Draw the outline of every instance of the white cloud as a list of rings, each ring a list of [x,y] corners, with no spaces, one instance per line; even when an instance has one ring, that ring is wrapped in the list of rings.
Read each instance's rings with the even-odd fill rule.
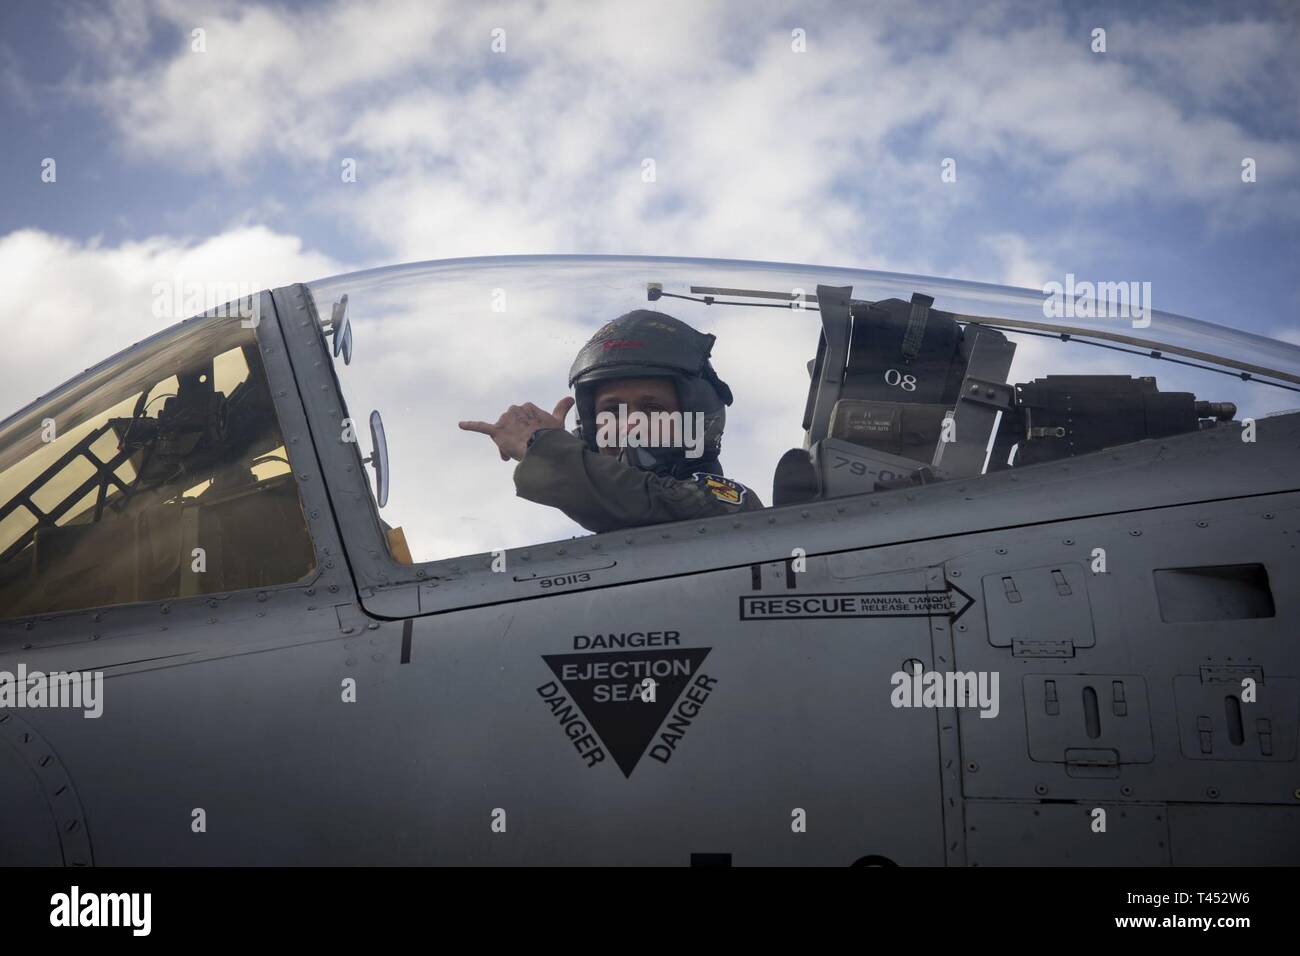
[[[583,251],[653,252],[829,262],[910,271],[941,271],[931,243],[898,241],[897,233],[941,237],[955,212],[988,208],[1011,187],[1038,202],[1070,204],[1189,200],[1222,208],[1214,221],[1228,225],[1289,214],[1261,190],[1242,189],[1240,157],[1252,155],[1274,183],[1294,181],[1300,168],[1294,139],[1256,135],[1235,119],[1228,94],[1257,77],[1242,65],[1189,111],[1174,88],[1153,86],[1148,73],[1173,70],[1179,49],[1247,62],[1256,47],[1276,59],[1280,44],[1256,25],[1185,30],[1154,42],[1144,21],[1110,23],[1111,42],[1121,51],[1151,43],[1149,68],[1134,55],[1097,56],[1058,13],[1027,18],[1013,5],[997,5],[977,18],[959,3],[919,12],[904,4],[884,4],[863,12],[817,3],[795,14],[775,3],[432,4],[394,0],[364,6],[341,2],[298,8],[142,0],[119,11],[89,15],[80,28],[99,63],[84,85],[133,154],[237,177],[276,155],[321,184],[315,201],[337,221],[351,223],[387,258],[397,261],[502,252]],[[173,37],[176,52],[151,62],[145,50],[153,33]],[[189,53],[188,30],[196,23],[208,30],[208,53]],[[359,182],[343,185],[337,173],[341,157],[358,159]],[[949,155],[959,160],[958,183],[941,184],[938,163]],[[791,51],[790,28],[807,29],[807,53]],[[491,30],[506,29],[507,52],[490,52]],[[641,160],[657,163],[657,182],[641,182]],[[934,21],[949,25],[936,41]]]
[[[16,56],[11,48],[5,44],[0,44],[0,91],[8,102],[19,108],[23,113],[32,114],[36,109],[36,98],[30,84],[23,74]]]
[[[1001,264],[1001,274],[997,276],[997,281],[1006,285],[1019,288],[1040,289],[1046,281],[1053,279],[1057,273],[1037,254],[1031,250],[1031,243],[1025,236],[1012,233],[995,233],[984,237],[983,244],[992,251]]]
[[[1247,103],[1263,111],[1278,110],[1300,119],[1300,103],[1294,94],[1300,83],[1300,60],[1295,57],[1296,44],[1300,42],[1300,21],[1293,16],[1272,21],[1250,18],[1192,23],[1139,21],[1117,37],[1122,53],[1130,52],[1153,74],[1152,79],[1165,88],[1175,89],[1197,109],[1237,109]]]
[[[187,316],[159,318],[154,315],[155,283],[237,284],[259,290],[340,271],[340,265],[325,256],[304,250],[299,239],[258,227],[234,230],[200,241],[161,236],[113,246],[71,240],[38,230],[23,230],[0,237],[0,274],[6,277],[4,298],[0,303],[0,328],[5,328],[6,346],[0,353],[0,416],[8,415],[93,364]]]

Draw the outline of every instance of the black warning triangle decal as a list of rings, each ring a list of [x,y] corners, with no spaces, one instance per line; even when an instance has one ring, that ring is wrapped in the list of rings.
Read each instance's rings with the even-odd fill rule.
[[[679,649],[579,654],[542,655],[544,660],[597,733],[626,777],[630,776],[656,731],[711,649],[707,648],[684,648]],[[655,681],[655,700],[644,702],[639,693],[643,680],[648,677]]]

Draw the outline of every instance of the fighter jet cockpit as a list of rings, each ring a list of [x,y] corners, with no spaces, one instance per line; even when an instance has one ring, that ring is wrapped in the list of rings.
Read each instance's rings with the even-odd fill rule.
[[[313,568],[314,555],[253,332],[234,317],[197,318],[127,354],[109,360],[6,424],[10,440],[0,460],[0,617],[185,597],[296,581]]]
[[[567,512],[520,495],[518,468],[486,435],[457,427],[466,420],[492,423],[514,406],[561,410],[564,430],[579,430],[569,406],[574,358],[611,319],[644,309],[690,327],[730,403],[714,421],[707,467],[685,429],[682,472],[725,503],[762,506],[769,526],[820,501],[888,502],[926,494],[925,486],[988,488],[1038,466],[1060,467],[1145,441],[1172,441],[1214,429],[1228,441],[1250,442],[1258,420],[1300,407],[1300,348],[1284,340],[1295,331],[1265,321],[1250,332],[1160,312],[1138,283],[1046,293],[923,277],[813,266],[665,258],[541,256],[419,263],[339,276],[273,291],[271,320],[282,333],[316,326],[272,397],[257,332],[235,317],[209,315],[190,320],[97,366],[0,424],[0,618],[216,594],[301,581],[318,562],[275,406],[288,402],[308,417],[293,450],[315,451],[351,556],[378,587],[422,580],[421,605],[461,601],[447,586],[541,546],[561,560],[573,552],[607,554],[653,522],[612,523],[595,533]],[[694,521],[689,535],[659,530],[677,558],[707,564],[716,546],[709,525],[745,530],[740,514]],[[578,572],[615,568],[613,557]]]
[[[1246,332],[1154,309],[1160,294],[1135,283],[1072,285],[1059,294],[849,269],[711,260],[546,256],[421,263],[320,280],[306,286],[325,334],[333,336],[345,311],[349,353],[332,361],[350,422],[360,423],[354,467],[372,474],[361,462],[385,462],[385,506],[370,501],[389,530],[388,545],[401,564],[443,561],[583,537],[588,533],[558,512],[517,496],[513,462],[504,463],[488,438],[456,429],[459,419],[493,421],[509,407],[530,402],[548,412],[569,390],[568,372],[577,352],[606,322],[634,310],[655,310],[713,337],[710,362],[735,399],[727,409],[719,468],[772,509],[847,497],[914,493],[921,486],[989,476],[1097,454],[1132,443],[1221,428],[1236,441],[1258,418],[1300,407],[1300,348],[1287,342],[1282,320]],[[383,455],[367,445],[366,416],[382,420]]]

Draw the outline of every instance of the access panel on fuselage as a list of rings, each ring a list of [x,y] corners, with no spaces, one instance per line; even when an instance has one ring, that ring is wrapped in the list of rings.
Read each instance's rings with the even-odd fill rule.
[[[891,705],[891,677],[912,660],[931,668],[930,620],[946,597],[927,592],[927,575],[920,570],[833,580],[824,559],[811,559],[800,573],[778,563],[598,590],[415,620],[409,661],[384,691],[410,728],[425,727],[418,764],[442,781],[405,779],[406,786],[429,787],[437,857],[461,861],[686,864],[705,857],[743,864],[812,863],[847,865],[871,856],[910,866],[945,862],[935,712]],[[502,809],[504,832],[489,828],[489,812]]]

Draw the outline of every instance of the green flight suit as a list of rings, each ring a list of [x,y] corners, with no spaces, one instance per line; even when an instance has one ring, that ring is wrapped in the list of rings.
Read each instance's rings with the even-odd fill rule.
[[[513,474],[517,493],[522,498],[559,509],[582,527],[597,533],[630,527],[740,513],[762,509],[763,505],[751,489],[721,476],[701,472],[685,480],[659,476],[613,457],[591,451],[580,438],[558,428],[539,432]]]

